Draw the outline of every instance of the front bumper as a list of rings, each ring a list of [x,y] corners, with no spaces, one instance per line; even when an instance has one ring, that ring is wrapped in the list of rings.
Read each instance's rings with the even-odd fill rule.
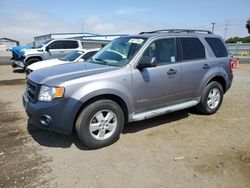
[[[11,63],[13,68],[20,67],[18,68],[23,68],[23,70],[25,66],[23,62],[18,60],[12,60],[12,62]]]
[[[27,114],[27,115],[32,122],[39,127],[45,129],[53,130],[60,133],[66,134],[70,134],[72,131],[74,124],[74,117],[75,119],[74,113],[70,113],[75,111],[72,107],[74,107],[75,106],[71,100],[69,99],[60,99],[54,100],[50,102],[35,102],[35,103],[30,100],[29,100],[27,91],[25,92],[23,96],[23,105]]]

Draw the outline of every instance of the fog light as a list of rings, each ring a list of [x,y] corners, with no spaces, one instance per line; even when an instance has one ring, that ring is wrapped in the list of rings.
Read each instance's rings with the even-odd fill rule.
[[[52,118],[48,115],[44,115],[40,116],[40,121],[41,125],[46,126],[48,127],[51,123],[52,122]]]

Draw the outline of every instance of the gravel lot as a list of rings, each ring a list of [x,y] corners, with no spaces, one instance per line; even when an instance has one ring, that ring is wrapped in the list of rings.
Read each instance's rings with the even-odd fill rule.
[[[38,129],[28,123],[22,104],[21,96],[25,88],[25,75],[12,73],[11,67],[6,65],[0,66],[0,181],[0,187],[122,187],[223,187],[249,187],[250,183],[250,76],[250,65],[245,64],[235,71],[235,76],[232,88],[226,94],[220,110],[212,116],[205,116],[197,114],[191,109],[181,111],[140,122],[126,125],[119,141],[108,147],[97,150],[85,150],[74,135],[62,135],[52,132]]]

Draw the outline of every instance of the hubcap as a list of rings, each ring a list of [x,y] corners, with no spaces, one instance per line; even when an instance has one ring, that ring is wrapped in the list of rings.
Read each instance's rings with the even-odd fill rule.
[[[216,88],[215,88],[211,90],[208,95],[207,101],[207,105],[208,105],[210,109],[213,109],[217,107],[220,102],[221,97],[220,95],[220,91]]]
[[[117,125],[117,118],[115,113],[109,110],[102,110],[98,112],[92,117],[92,118],[90,122],[89,129],[91,134],[95,139],[100,140],[104,140],[112,136],[116,129]]]

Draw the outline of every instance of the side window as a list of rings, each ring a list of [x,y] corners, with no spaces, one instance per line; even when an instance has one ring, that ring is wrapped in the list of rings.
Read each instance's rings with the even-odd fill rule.
[[[63,49],[64,48],[64,44],[63,41],[56,41],[52,42],[49,46],[50,49]]]
[[[81,59],[87,60],[91,58],[96,52],[97,51],[93,51],[91,52],[87,52],[87,53],[83,55]]]
[[[155,41],[152,43],[151,44],[144,53],[143,56],[155,57],[157,61],[157,64],[170,63],[175,62],[177,61],[176,52],[176,42],[175,38],[170,38],[166,39],[162,39]]]
[[[189,60],[204,59],[205,57],[205,49],[203,45],[199,39],[197,38],[180,38],[181,46],[182,50],[183,60]]]
[[[64,48],[67,49],[74,49],[79,47],[79,45],[77,41],[63,41],[64,43]]]
[[[220,40],[222,39],[217,38],[213,38],[209,37],[211,38],[205,38],[205,39],[209,45],[216,57],[227,57],[228,55],[228,53],[222,41]]]

